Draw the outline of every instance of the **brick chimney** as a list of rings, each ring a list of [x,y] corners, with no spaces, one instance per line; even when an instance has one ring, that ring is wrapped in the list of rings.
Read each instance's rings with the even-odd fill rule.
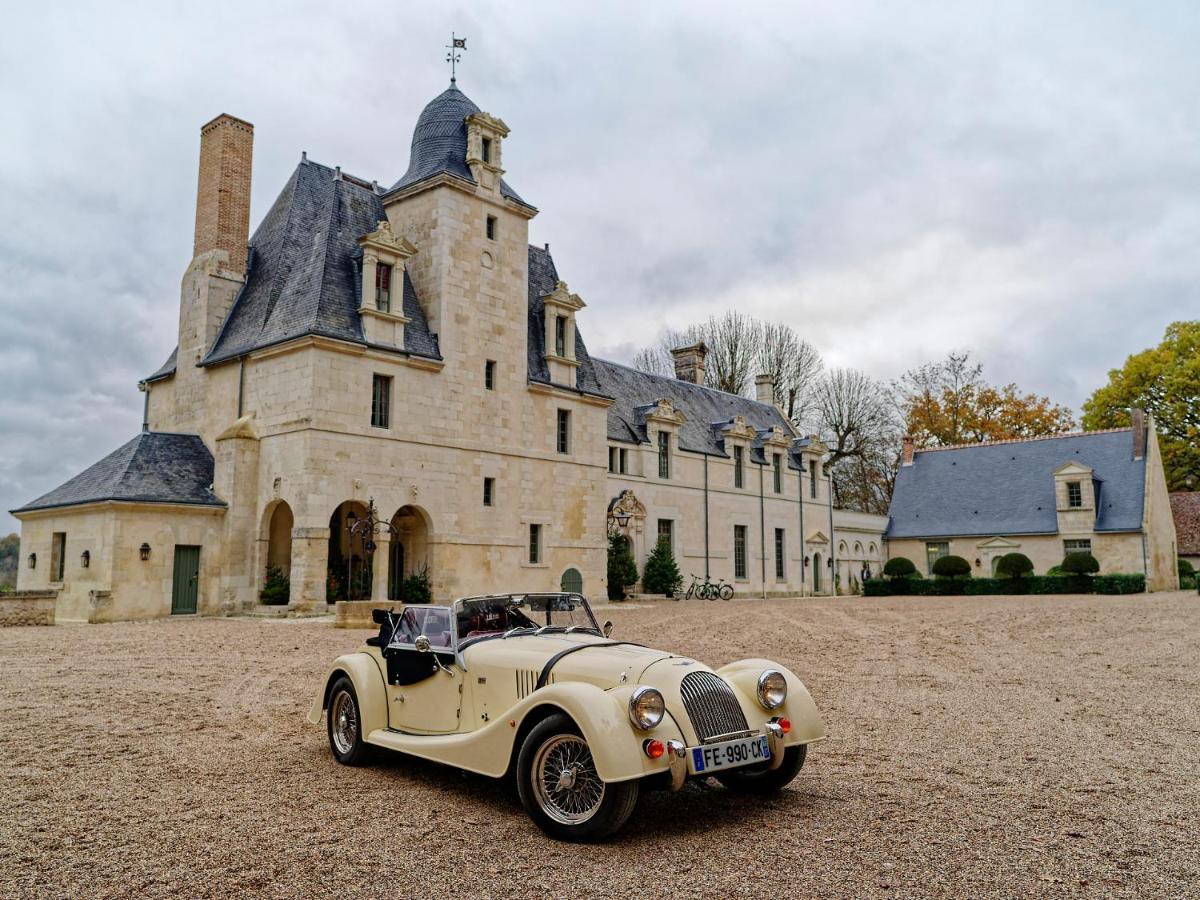
[[[775,401],[775,383],[772,375],[763,373],[756,376],[755,380],[756,398],[759,403],[773,405]]]
[[[901,466],[911,466],[913,463],[915,448],[915,442],[911,435],[905,435],[902,439],[902,449]]]
[[[1146,418],[1143,409],[1135,407],[1131,409],[1132,441],[1133,458],[1138,461],[1145,456],[1146,442]]]
[[[671,354],[674,360],[676,377],[680,380],[691,383],[703,385],[705,381],[705,361],[708,350],[706,344],[702,341],[692,345],[672,349]]]
[[[221,114],[201,128],[201,141],[195,226],[194,257],[217,249],[226,251],[229,257],[227,268],[243,276],[246,270],[249,223],[253,137],[253,125],[227,114]]]

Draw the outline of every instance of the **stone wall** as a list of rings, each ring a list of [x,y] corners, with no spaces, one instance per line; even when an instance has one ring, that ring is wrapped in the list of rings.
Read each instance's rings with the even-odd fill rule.
[[[58,592],[54,590],[29,590],[0,594],[0,627],[11,626],[38,626],[55,624],[55,605]]]
[[[1141,533],[1093,533],[1077,535],[1037,535],[977,536],[932,540],[948,540],[950,554],[959,556],[971,562],[974,577],[991,577],[993,560],[1010,552],[1020,552],[1031,559],[1036,574],[1045,574],[1048,569],[1061,564],[1065,555],[1063,541],[1080,537],[1091,539],[1092,553],[1099,563],[1101,572],[1107,574],[1145,572]],[[904,557],[910,559],[921,573],[930,577],[925,540],[889,539],[887,543],[887,558]],[[981,565],[974,566],[977,558]]]

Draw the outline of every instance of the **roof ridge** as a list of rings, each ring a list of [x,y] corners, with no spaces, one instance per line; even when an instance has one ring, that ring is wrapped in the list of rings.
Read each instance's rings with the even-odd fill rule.
[[[348,181],[366,190],[372,190],[377,181],[368,180],[360,176],[353,175],[347,172],[343,168],[336,166],[329,166],[306,157],[298,165],[310,165],[327,170],[332,173],[339,171],[341,172],[342,180]]]
[[[696,389],[733,398],[772,410],[776,409],[773,404],[767,404],[741,394],[736,394],[706,385],[693,383],[673,376],[659,374],[645,371],[632,366],[593,356],[593,360],[617,367],[640,375],[672,382],[692,389]]]
[[[1046,435],[1041,435],[1019,438],[1004,439],[991,441],[969,442],[923,448],[915,448],[913,453],[922,453],[971,448],[1003,445],[1086,436],[1120,432],[1132,432],[1132,427],[1117,427],[1105,429],[1084,430]]]

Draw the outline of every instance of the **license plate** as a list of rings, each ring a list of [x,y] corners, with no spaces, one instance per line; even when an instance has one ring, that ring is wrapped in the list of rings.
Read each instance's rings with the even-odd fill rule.
[[[767,737],[763,735],[689,748],[689,766],[693,774],[697,774],[762,762],[770,759],[770,750]]]

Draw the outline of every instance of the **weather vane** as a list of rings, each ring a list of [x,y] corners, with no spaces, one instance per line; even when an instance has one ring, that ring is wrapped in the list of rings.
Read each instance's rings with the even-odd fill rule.
[[[461,60],[461,54],[457,51],[466,49],[466,38],[458,38],[452,31],[452,40],[451,44],[445,46],[449,50],[445,60],[451,64],[452,71],[451,84],[456,84],[456,63]]]

